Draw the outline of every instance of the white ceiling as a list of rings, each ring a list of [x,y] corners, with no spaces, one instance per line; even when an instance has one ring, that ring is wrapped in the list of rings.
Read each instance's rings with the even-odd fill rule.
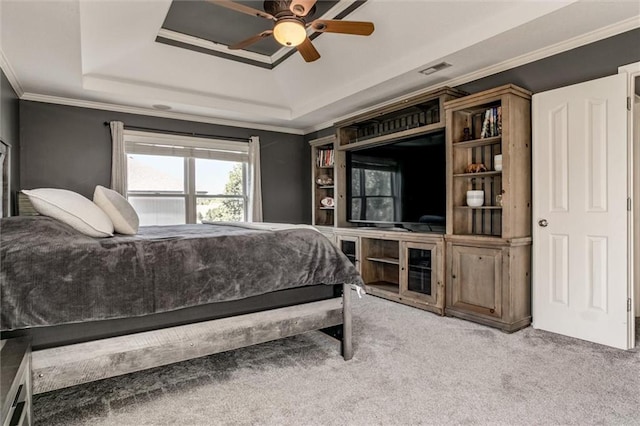
[[[376,30],[370,38],[324,33],[313,42],[322,56],[318,61],[306,64],[297,53],[272,70],[154,42],[172,0],[123,1],[105,0],[34,1],[0,0],[0,62],[22,98],[89,106],[239,125],[304,132],[322,128],[339,118],[406,93],[449,83],[459,84],[495,71],[640,26],[640,7],[638,1],[440,1],[370,0],[345,19],[375,22]],[[443,61],[453,65],[429,77],[416,71]],[[171,105],[170,113],[152,110],[154,104]]]

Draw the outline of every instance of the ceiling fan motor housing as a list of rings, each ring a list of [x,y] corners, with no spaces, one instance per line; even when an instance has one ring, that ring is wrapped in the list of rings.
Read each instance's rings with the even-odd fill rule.
[[[320,19],[311,21],[312,16],[316,10],[317,0],[265,0],[263,4],[264,12],[241,3],[229,0],[208,0],[226,8],[242,13],[267,19],[275,22],[272,30],[266,30],[247,39],[229,46],[231,50],[243,49],[252,44],[266,37],[273,36],[276,41],[284,46],[296,48],[306,62],[312,62],[320,58],[320,55],[311,42],[306,31],[309,25],[314,31],[369,36],[374,30],[374,24],[369,22],[334,20],[324,20]]]
[[[295,16],[291,10],[290,11],[291,0],[265,0],[263,4],[264,10],[278,19],[289,16],[291,17]],[[313,15],[316,10],[315,3],[309,11],[304,17],[306,19],[310,19]]]

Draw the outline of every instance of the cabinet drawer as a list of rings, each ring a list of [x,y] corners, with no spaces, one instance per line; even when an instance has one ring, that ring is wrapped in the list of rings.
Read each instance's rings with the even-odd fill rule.
[[[30,341],[26,338],[14,338],[0,341],[0,377],[1,389],[0,396],[1,406],[0,425],[6,426],[23,425],[28,425],[32,424],[31,407],[31,354]]]

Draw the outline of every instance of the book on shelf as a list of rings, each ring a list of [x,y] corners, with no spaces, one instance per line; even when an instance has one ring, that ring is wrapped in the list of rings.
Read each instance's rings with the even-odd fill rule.
[[[485,111],[482,125],[481,130],[480,138],[488,138],[493,137],[500,136],[502,132],[502,110],[500,106],[490,108]]]
[[[318,149],[317,154],[316,163],[318,167],[333,167],[335,158],[333,148],[329,148],[327,149]]]

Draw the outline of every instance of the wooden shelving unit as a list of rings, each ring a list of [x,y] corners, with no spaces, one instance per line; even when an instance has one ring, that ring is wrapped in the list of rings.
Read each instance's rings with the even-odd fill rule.
[[[330,136],[310,141],[311,149],[312,189],[312,224],[317,226],[332,227],[336,225],[335,220],[335,213],[336,199],[335,195],[336,179],[335,166],[336,162],[335,157],[335,136]],[[322,200],[328,197],[332,198],[334,202],[333,206],[326,206],[322,204]],[[323,179],[326,178],[332,179],[330,184],[318,183],[318,179]]]
[[[336,228],[336,234],[339,247],[359,268],[369,294],[440,314],[444,314],[444,240],[442,235],[422,233],[402,233],[372,229],[348,228]]]
[[[447,126],[447,211],[446,260],[447,314],[479,322],[509,331],[514,331],[530,324],[531,173],[531,153],[530,92],[514,85],[507,85],[445,103]],[[468,190],[484,190],[484,204],[473,208],[467,205]],[[488,171],[477,173],[468,173],[468,165],[482,163]],[[502,157],[502,169],[497,171],[493,160],[499,153]]]
[[[527,326],[530,322],[531,182],[531,93],[512,84],[471,95],[448,87],[398,101],[336,123],[337,135],[311,141],[312,153],[313,224],[330,231],[333,239],[360,271],[370,294],[441,314],[451,315],[511,331]],[[447,138],[447,235],[406,233],[352,227],[346,216],[346,152],[444,130]],[[467,206],[466,195],[468,190],[484,190],[483,206]],[[335,161],[327,167],[317,163],[318,151],[333,148]],[[316,178],[331,173],[333,184],[317,184]],[[482,163],[487,171],[469,173],[471,163]],[[320,199],[333,195],[334,207],[321,206]],[[503,167],[497,171],[494,159],[500,153]]]

